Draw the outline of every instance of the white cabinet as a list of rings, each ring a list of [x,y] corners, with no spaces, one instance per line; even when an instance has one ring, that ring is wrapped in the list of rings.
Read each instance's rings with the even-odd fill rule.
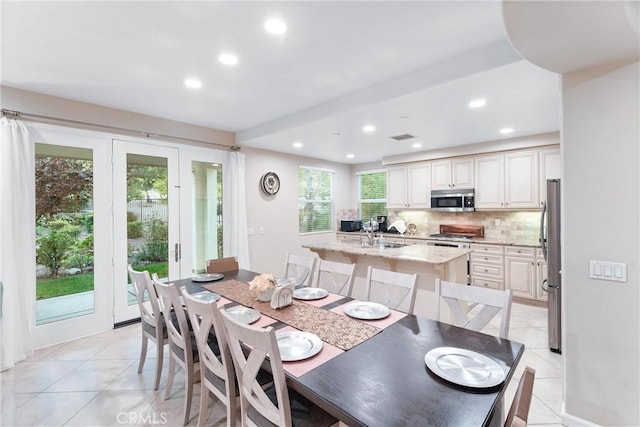
[[[549,179],[557,179],[561,178],[561,159],[560,150],[556,148],[552,149],[541,150],[539,153],[539,162],[540,194],[539,198],[540,206],[546,201],[546,181]]]
[[[544,259],[541,249],[537,249],[536,254],[536,275],[535,290],[536,288],[535,297],[536,299],[542,301],[547,301],[547,292],[543,288],[543,283],[546,288],[547,272],[547,263]]]
[[[475,157],[475,208],[494,209],[508,209],[539,208],[538,151],[520,151],[501,155],[492,155]]]
[[[535,255],[535,248],[529,247],[507,246],[505,249],[505,279],[508,286],[512,291],[513,297],[520,297],[530,299],[535,299],[536,295],[536,278]]]
[[[504,207],[513,209],[516,208],[537,208],[539,205],[538,155],[538,151],[523,151],[505,154],[505,194]]]
[[[471,247],[473,251],[470,255],[470,268],[471,284],[474,286],[486,287],[500,290],[504,290],[503,255],[503,246],[499,245],[494,245],[472,244]]]
[[[463,188],[474,188],[474,163],[472,158],[461,158],[459,159],[445,160],[435,161],[431,163],[431,188],[435,190],[438,189]]]
[[[430,207],[431,176],[431,167],[430,163],[418,163],[412,165],[393,167],[387,168],[387,208],[392,209],[417,208],[426,208]]]
[[[475,208],[499,209],[504,207],[504,155],[489,155],[475,158]]]

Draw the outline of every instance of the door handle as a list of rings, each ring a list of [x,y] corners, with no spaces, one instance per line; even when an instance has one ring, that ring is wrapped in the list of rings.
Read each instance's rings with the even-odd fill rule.
[[[176,243],[174,247],[175,249],[174,253],[175,257],[175,262],[179,262],[181,258],[181,245],[180,243]]]

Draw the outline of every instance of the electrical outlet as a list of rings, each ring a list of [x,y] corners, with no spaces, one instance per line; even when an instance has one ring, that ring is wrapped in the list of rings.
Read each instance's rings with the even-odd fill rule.
[[[501,222],[501,220],[499,219],[495,219],[495,226],[500,226]]]
[[[621,263],[598,261],[590,261],[589,277],[593,279],[600,280],[620,282],[627,282],[627,267],[626,263]]]

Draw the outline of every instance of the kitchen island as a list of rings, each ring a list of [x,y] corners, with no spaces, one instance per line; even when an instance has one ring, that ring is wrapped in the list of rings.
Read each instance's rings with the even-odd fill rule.
[[[370,265],[375,268],[408,273],[418,273],[418,283],[414,313],[433,318],[435,313],[435,278],[443,280],[465,284],[467,283],[468,266],[467,259],[471,249],[450,247],[430,246],[419,244],[411,244],[400,247],[363,246],[356,242],[335,241],[305,244],[302,246],[316,253],[322,259],[339,262],[357,264],[356,277],[352,296],[357,299],[366,299],[364,292],[367,270]]]

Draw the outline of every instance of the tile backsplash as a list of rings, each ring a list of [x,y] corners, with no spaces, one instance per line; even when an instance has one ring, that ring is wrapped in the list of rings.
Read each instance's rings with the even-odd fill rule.
[[[413,223],[417,226],[417,235],[426,235],[438,233],[440,224],[484,225],[485,229],[485,237],[490,238],[526,241],[537,241],[539,234],[540,211],[486,211],[464,212],[441,212],[408,210],[406,211],[389,211],[388,216],[388,225],[399,219],[404,220],[406,224]],[[357,209],[337,210],[338,230],[341,219],[350,219],[359,218],[359,213]]]

